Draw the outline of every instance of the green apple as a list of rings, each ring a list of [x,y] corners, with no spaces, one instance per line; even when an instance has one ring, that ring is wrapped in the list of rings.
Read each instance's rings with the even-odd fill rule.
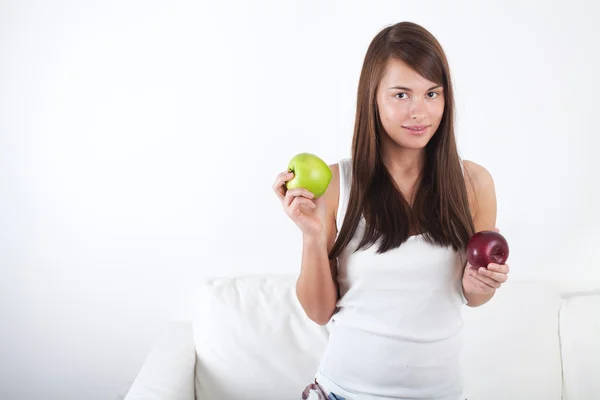
[[[332,172],[326,163],[316,155],[308,153],[301,153],[294,156],[290,161],[288,165],[288,170],[294,173],[294,178],[286,183],[287,189],[298,188],[304,188],[314,194],[314,198],[318,198],[324,194],[332,178]]]

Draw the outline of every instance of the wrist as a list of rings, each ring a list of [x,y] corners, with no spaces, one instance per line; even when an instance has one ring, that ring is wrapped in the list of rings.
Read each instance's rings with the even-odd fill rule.
[[[327,244],[327,237],[325,233],[323,232],[324,233],[314,234],[303,234],[303,242],[305,245],[316,246],[322,246]]]

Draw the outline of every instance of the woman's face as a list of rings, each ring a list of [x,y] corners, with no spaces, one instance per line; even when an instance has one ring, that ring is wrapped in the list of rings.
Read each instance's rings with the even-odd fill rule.
[[[439,127],[444,111],[444,95],[442,86],[427,80],[410,68],[402,60],[391,58],[388,62],[386,70],[377,90],[377,104],[380,117],[384,130],[382,141],[383,145],[394,144],[404,148],[417,149],[424,148]]]

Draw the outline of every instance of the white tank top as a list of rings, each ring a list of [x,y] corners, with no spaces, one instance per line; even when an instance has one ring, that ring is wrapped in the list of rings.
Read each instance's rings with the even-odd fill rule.
[[[362,219],[355,235],[338,259],[338,280],[340,288],[340,298],[337,303],[338,309],[330,322],[329,342],[318,369],[316,379],[327,392],[332,392],[349,400],[394,399],[464,400],[459,363],[461,340],[460,332],[463,325],[461,309],[466,302],[461,285],[463,262],[459,253],[451,248],[428,244],[421,235],[410,236],[400,247],[381,254],[376,253],[377,245],[353,253],[364,231],[364,219]],[[351,159],[344,159],[339,162],[340,178],[340,192],[337,222],[341,227],[347,207],[351,183]]]

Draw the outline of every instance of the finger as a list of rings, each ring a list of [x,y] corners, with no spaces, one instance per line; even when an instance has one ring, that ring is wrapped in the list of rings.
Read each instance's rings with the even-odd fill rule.
[[[289,171],[285,171],[278,174],[275,181],[273,185],[273,188],[277,188],[283,185],[286,181],[291,179],[294,175],[293,172]]]
[[[485,283],[478,279],[472,274],[469,274],[469,279],[472,283],[473,285],[479,289],[484,293],[489,293],[493,292],[496,288],[491,287]]]
[[[273,189],[280,199],[282,199],[285,195],[286,190],[285,185],[286,182],[292,179],[294,175],[293,173],[289,171],[285,171],[277,175],[276,179],[273,185]]]
[[[491,263],[487,265],[489,270],[505,274],[508,274],[510,271],[508,264],[501,264]]]
[[[494,288],[497,283],[493,280],[492,279],[487,277],[480,273],[476,269],[472,269],[469,273],[474,279],[486,285],[487,286]]]
[[[482,275],[490,278],[497,282],[504,283],[507,281],[507,275],[503,273],[493,271],[482,267],[483,268],[480,268],[478,272]]]
[[[295,197],[292,202],[289,209],[290,209],[291,216],[292,215],[296,217],[300,215],[301,212],[303,207],[308,207],[306,208],[314,209],[316,206],[313,201],[310,200],[302,197]]]
[[[477,271],[476,270],[471,272],[472,276],[476,279],[488,286],[492,288],[496,289],[500,287],[501,283],[481,274]]]
[[[294,202],[298,204],[302,207],[307,207],[311,209],[314,209],[316,206],[315,202],[313,200],[305,198],[306,197],[296,197],[294,201]]]
[[[303,197],[308,199],[312,199],[314,196],[311,192],[306,189],[302,188],[294,188],[286,191],[285,196],[284,204],[289,207],[293,200],[298,197]]]
[[[501,231],[497,228],[495,228],[492,230],[498,233]]]

